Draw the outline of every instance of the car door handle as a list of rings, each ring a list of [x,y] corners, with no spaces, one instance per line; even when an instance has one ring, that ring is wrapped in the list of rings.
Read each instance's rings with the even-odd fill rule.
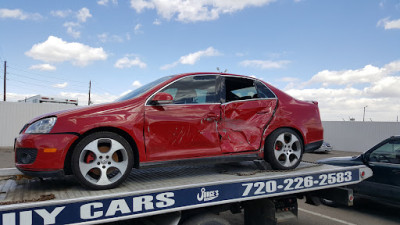
[[[210,114],[207,114],[206,118],[203,119],[208,122],[212,122],[218,120],[218,116],[217,115],[213,113],[208,113]]]

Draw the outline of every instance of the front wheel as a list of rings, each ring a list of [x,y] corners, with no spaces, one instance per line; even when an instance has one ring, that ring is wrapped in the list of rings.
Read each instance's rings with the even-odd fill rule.
[[[303,145],[302,140],[299,136],[294,130],[287,128],[281,128],[274,131],[267,139],[265,145],[265,160],[269,162],[273,169],[283,170],[287,170],[296,168],[299,164],[301,160],[303,153]]]
[[[87,136],[79,142],[74,150],[72,157],[72,171],[79,182],[84,186],[89,188],[98,190],[114,188],[121,184],[128,176],[133,166],[133,155],[132,148],[126,140],[118,134],[110,132],[97,132]]]

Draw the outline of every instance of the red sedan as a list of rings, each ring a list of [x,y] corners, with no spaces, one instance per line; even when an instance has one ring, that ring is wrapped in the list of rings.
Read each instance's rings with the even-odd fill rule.
[[[169,162],[175,163],[204,160],[213,162],[234,160],[265,159],[273,168],[282,170],[295,168],[300,162],[304,151],[311,151],[320,147],[323,141],[323,131],[317,102],[302,101],[295,99],[267,83],[254,78],[232,74],[210,73],[189,73],[160,78],[131,92],[112,103],[47,114],[34,119],[23,128],[15,143],[16,167],[27,175],[44,177],[68,174],[73,174],[83,186],[95,189],[106,189],[116,187],[126,179],[132,168]]]

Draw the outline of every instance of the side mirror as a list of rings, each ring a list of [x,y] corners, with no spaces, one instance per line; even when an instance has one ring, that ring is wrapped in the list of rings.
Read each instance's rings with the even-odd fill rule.
[[[159,105],[160,104],[169,104],[173,102],[173,98],[171,94],[163,92],[160,92],[158,93],[154,96],[152,100],[153,104]]]

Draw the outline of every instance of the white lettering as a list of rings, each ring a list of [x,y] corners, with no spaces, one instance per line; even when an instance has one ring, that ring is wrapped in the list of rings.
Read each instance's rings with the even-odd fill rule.
[[[203,188],[201,190],[201,195],[197,194],[197,197],[198,201],[209,201],[214,199],[218,197],[219,195],[219,191],[217,190],[211,191],[207,191],[205,190],[207,189]]]
[[[24,212],[20,212],[20,225],[32,225],[32,211],[22,211]]]
[[[106,216],[113,216],[115,215],[117,211],[119,211],[123,214],[130,213],[131,211],[128,206],[125,200],[121,199],[119,200],[114,200],[111,202],[109,207],[106,213]]]
[[[175,200],[173,199],[174,195],[174,193],[172,192],[168,192],[164,193],[161,193],[156,196],[156,198],[159,202],[156,203],[156,207],[159,208],[163,208],[171,206],[175,204]]]
[[[3,214],[2,217],[2,224],[7,225],[5,224],[10,225],[15,225],[16,223],[15,213],[5,213],[7,214]]]
[[[101,211],[94,211],[94,209],[99,209],[103,207],[103,204],[99,202],[93,202],[95,203],[90,203],[83,205],[80,207],[80,211],[81,219],[92,219],[101,217],[103,214],[103,212]]]
[[[50,214],[47,210],[43,209],[33,210],[43,218],[44,222],[45,225],[51,224],[55,224],[56,223],[55,221],[56,217],[65,207],[64,205],[63,207],[59,207],[55,208]]]
[[[134,197],[133,200],[133,212],[138,212],[143,210],[143,205],[145,209],[145,210],[149,210],[154,209],[153,202],[153,196],[141,196],[139,197]]]

